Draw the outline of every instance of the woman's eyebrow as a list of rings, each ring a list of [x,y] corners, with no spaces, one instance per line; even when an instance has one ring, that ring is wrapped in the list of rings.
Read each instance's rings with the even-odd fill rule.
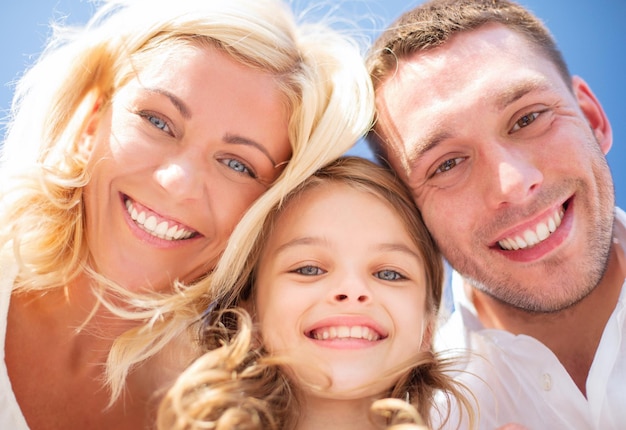
[[[154,87],[156,88],[145,88],[146,91],[167,97],[185,119],[190,119],[192,116],[191,111],[185,103],[179,97],[167,90]],[[229,143],[246,145],[255,147],[265,155],[274,166],[277,164],[266,148],[261,144],[251,139],[242,136],[227,134],[223,138],[224,142]]]
[[[186,120],[192,118],[191,111],[188,107],[183,101],[183,100],[176,96],[176,95],[165,89],[159,88],[143,88],[147,91],[156,94],[163,95],[168,98],[175,107]]]
[[[230,134],[226,133],[223,138],[223,141],[227,143],[243,145],[251,146],[256,148],[260,151],[269,159],[274,167],[277,163],[270,154],[266,147],[259,143],[251,139],[242,136]]]

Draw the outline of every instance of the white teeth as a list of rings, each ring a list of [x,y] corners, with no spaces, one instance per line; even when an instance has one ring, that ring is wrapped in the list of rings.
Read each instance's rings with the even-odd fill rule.
[[[156,234],[159,236],[163,236],[167,233],[168,229],[169,226],[167,222],[164,221],[159,224],[158,225],[156,229]]]
[[[149,216],[146,220],[143,226],[147,230],[157,235],[155,230],[157,225],[156,218],[153,216]]]
[[[537,234],[539,241],[543,241],[545,239],[549,236],[550,232],[548,228],[549,227],[542,223],[537,226]]]
[[[177,240],[186,239],[192,236],[194,232],[188,230],[176,225],[169,226],[168,221],[163,221],[158,224],[155,216],[147,216],[145,212],[138,212],[129,199],[126,199],[125,203],[127,210],[131,217],[136,223],[140,227],[145,231],[154,236],[167,240]]]
[[[550,233],[555,231],[557,226],[555,222],[551,217],[548,221],[548,229]]]
[[[516,236],[512,238],[506,238],[498,242],[501,248],[507,250],[516,250],[531,247],[541,242],[549,237],[551,233],[553,233],[561,223],[564,213],[562,209],[561,209],[550,216],[544,221],[539,223],[535,226],[534,230],[528,229],[520,236]]]
[[[312,337],[318,340],[341,339],[364,339],[370,341],[377,341],[380,337],[378,333],[365,326],[338,326],[336,327],[326,327],[316,330],[311,333]]]

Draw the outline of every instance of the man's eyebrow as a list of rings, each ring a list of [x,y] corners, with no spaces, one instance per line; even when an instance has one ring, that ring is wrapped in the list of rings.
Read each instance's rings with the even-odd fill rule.
[[[223,137],[223,141],[227,143],[234,144],[251,146],[256,148],[260,151],[269,159],[273,166],[277,166],[277,163],[272,157],[268,151],[265,146],[251,139],[242,136],[230,134],[225,134]]]
[[[427,153],[436,147],[442,142],[453,137],[452,133],[446,130],[436,129],[422,138],[416,141],[414,141],[411,147],[411,151],[408,155],[408,161],[411,165],[414,163]]]
[[[174,94],[165,89],[157,88],[145,88],[149,92],[154,93],[166,96],[175,107],[185,119],[190,119],[192,115],[190,110],[186,104],[178,97]]]
[[[498,111],[502,111],[511,104],[515,102],[531,92],[540,91],[545,91],[551,88],[548,82],[541,79],[530,79],[518,83],[515,85],[507,88],[506,90],[498,92],[494,91],[489,95],[495,99],[494,105]],[[453,137],[453,134],[448,131],[443,127],[435,127],[434,131],[418,141],[414,143],[412,152],[410,155],[410,160],[414,160],[418,159],[426,153],[436,147],[443,141]]]
[[[531,92],[540,91],[545,91],[550,89],[550,85],[542,79],[531,79],[519,82],[515,85],[507,88],[503,91],[501,91],[492,95],[495,99],[495,106],[499,111],[503,110],[511,104],[515,102]]]

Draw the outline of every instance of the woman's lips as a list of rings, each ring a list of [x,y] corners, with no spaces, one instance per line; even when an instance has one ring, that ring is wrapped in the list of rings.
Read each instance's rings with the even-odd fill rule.
[[[123,196],[125,206],[131,218],[139,228],[151,235],[158,238],[170,241],[176,241],[189,239],[198,235],[198,232],[175,221],[162,217],[138,203],[132,200],[127,196]]]

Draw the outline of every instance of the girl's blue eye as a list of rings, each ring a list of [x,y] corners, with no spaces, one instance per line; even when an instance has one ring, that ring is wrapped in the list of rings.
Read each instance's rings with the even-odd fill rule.
[[[405,278],[399,273],[393,270],[381,270],[381,271],[375,273],[376,277],[382,280],[389,281],[393,281],[403,279]]]
[[[315,276],[323,274],[324,272],[321,268],[314,266],[309,265],[297,269],[293,272],[306,276]]]

